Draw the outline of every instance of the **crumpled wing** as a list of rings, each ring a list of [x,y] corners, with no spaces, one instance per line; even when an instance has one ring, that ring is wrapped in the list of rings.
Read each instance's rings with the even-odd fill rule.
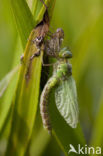
[[[65,120],[72,128],[76,128],[77,127],[78,119],[78,113],[79,115],[78,106],[77,95],[76,86],[75,82],[72,76],[69,76],[68,79],[67,79],[63,81],[61,81],[61,82],[57,88],[56,87],[55,94],[55,99],[57,108],[62,116]]]

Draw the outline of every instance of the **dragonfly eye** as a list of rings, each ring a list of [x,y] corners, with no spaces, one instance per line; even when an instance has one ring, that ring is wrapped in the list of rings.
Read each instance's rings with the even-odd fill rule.
[[[69,50],[63,49],[59,52],[59,57],[62,58],[72,58],[72,54]]]
[[[66,58],[72,58],[72,53],[70,51],[66,51],[63,53],[63,57]]]

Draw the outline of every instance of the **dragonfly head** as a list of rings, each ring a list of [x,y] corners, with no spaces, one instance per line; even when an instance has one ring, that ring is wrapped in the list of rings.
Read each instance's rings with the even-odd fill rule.
[[[72,53],[66,48],[65,48],[61,49],[61,51],[59,53],[59,57],[62,58],[72,58]]]

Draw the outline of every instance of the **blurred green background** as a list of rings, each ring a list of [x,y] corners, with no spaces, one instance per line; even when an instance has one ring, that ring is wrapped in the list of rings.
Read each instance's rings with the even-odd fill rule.
[[[76,81],[78,93],[79,108],[80,114],[80,120],[86,140],[90,143],[96,145],[102,145],[103,141],[103,112],[103,71],[103,0],[67,0],[59,1],[61,0],[56,0],[56,3],[51,24],[50,29],[53,33],[58,27],[62,27],[65,33],[64,45],[69,47],[73,54],[73,58],[71,62],[73,69],[73,75]],[[0,0],[0,81],[4,77],[7,72],[9,72],[12,67],[13,62],[15,53],[13,52],[18,52],[18,59],[19,57],[19,48],[17,51],[16,47],[18,38],[18,34],[12,12],[11,11],[10,4],[9,0]],[[60,155],[60,150],[53,138],[52,140],[47,142],[45,146],[46,147],[42,154],[43,155]],[[0,150],[2,150],[2,147],[0,147]]]

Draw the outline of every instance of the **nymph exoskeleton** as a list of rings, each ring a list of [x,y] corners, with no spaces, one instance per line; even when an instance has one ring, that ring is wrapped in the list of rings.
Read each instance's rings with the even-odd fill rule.
[[[48,33],[49,27],[49,18],[47,10],[44,15],[43,20],[37,25],[33,31],[35,32],[35,36],[31,41],[30,39],[31,44],[35,44],[33,46],[37,47],[36,48],[36,52],[35,50],[33,55],[33,52],[29,58],[29,61],[27,69],[25,74],[25,78],[27,82],[29,82],[31,75],[31,70],[33,58],[40,56],[41,52],[42,50],[43,52],[44,47],[43,49],[44,45],[44,39],[47,33]],[[21,57],[21,61],[23,62],[23,57]]]
[[[50,39],[51,40],[46,40],[45,45],[44,51],[45,51],[47,55],[53,57],[58,58],[58,55],[60,51],[62,42],[64,38],[64,31],[60,28],[58,28],[55,33],[51,34]]]
[[[70,58],[72,57],[72,53],[66,48],[61,49],[60,47],[64,36],[64,33],[62,29],[60,28],[58,29],[57,29],[56,33],[54,33],[50,40],[47,41],[45,45],[45,52],[50,56],[57,58],[57,62],[54,64],[53,69],[53,74],[44,87],[43,91],[41,95],[40,104],[40,110],[44,127],[51,133],[52,126],[51,124],[48,107],[48,99],[52,88],[56,87],[55,94],[55,99],[56,105],[60,113],[68,124],[73,128],[76,128],[78,121],[78,107],[77,98],[76,87],[75,82],[71,75],[72,75],[72,68],[68,60],[68,58]]]
[[[35,54],[30,57],[30,60],[33,60],[34,57],[40,56],[42,44],[43,44],[44,40],[45,37],[48,32],[49,28],[49,19],[48,12],[46,11],[43,18],[43,21],[37,25],[35,29],[38,29],[38,27],[39,25],[39,30],[38,30],[39,32],[38,36],[33,40],[32,39],[32,44],[33,42],[36,46],[38,50],[36,53],[33,53]]]

